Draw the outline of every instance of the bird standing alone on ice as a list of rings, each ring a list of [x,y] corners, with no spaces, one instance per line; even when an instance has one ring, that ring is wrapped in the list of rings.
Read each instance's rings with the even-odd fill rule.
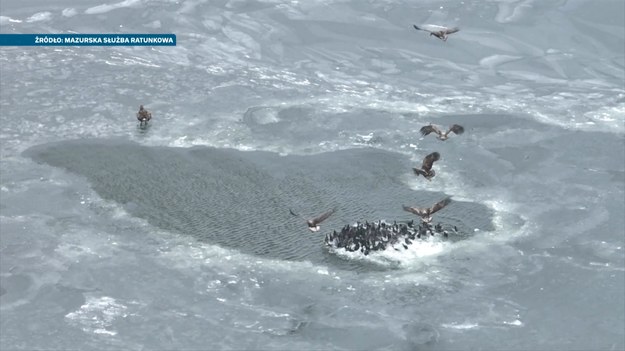
[[[147,110],[143,108],[145,107],[142,105],[141,104],[139,110],[136,115],[136,116],[142,125],[143,124],[147,123],[152,117],[151,113]]]

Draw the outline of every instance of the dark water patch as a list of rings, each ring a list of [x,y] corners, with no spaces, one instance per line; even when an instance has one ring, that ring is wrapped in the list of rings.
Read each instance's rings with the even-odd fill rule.
[[[357,221],[384,219],[391,220],[406,220],[416,217],[401,210],[401,204],[432,204],[447,195],[442,193],[411,190],[398,178],[410,168],[409,160],[400,154],[374,149],[354,149],[309,156],[282,156],[267,152],[242,152],[237,150],[202,147],[186,148],[148,147],[124,141],[110,140],[82,140],[47,144],[31,148],[24,153],[33,159],[86,177],[101,197],[121,204],[130,214],[147,220],[150,224],[166,230],[192,235],[198,239],[257,255],[294,260],[308,259],[316,262],[329,260],[321,248],[325,233]],[[454,223],[461,232],[472,232],[473,227],[492,231],[492,211],[483,205],[466,202],[456,201],[436,215],[435,221]],[[336,205],[339,211],[322,224],[322,232],[310,234],[303,221],[290,215],[289,207],[305,216],[314,216]]]

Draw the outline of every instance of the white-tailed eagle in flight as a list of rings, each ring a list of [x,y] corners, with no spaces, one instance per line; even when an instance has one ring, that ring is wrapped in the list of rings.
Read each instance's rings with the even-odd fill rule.
[[[464,128],[457,124],[453,124],[447,131],[443,133],[437,126],[431,124],[421,128],[420,131],[423,136],[426,136],[433,132],[437,134],[438,139],[443,141],[448,139],[450,131],[458,135],[464,133]]]
[[[430,29],[413,25],[413,27],[417,30],[425,31],[430,33],[430,36],[434,36],[444,41],[446,41],[448,37],[448,35],[458,32],[460,29],[457,27],[451,28],[439,26],[429,26],[433,28],[434,29]]]
[[[430,223],[432,220],[432,215],[446,206],[451,202],[451,198],[448,197],[428,208],[410,207],[404,205],[402,206],[404,210],[412,213],[420,217],[424,223]]]
[[[320,228],[319,224],[321,223],[333,214],[336,210],[336,208],[326,212],[315,218],[306,220],[301,216],[295,213],[290,209],[289,210],[291,214],[291,215],[302,218],[306,221],[309,230],[313,231],[311,232],[316,232],[320,230]]]
[[[431,178],[435,176],[435,172],[432,168],[434,162],[440,160],[440,154],[437,152],[432,152],[423,159],[422,165],[420,169],[415,167],[412,169],[417,176],[421,175],[425,177],[426,179],[431,181]]]

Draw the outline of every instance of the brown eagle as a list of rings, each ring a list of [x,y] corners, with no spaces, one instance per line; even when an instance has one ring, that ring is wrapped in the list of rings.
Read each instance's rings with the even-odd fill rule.
[[[430,36],[434,36],[444,41],[446,41],[448,37],[449,34],[457,33],[460,29],[458,27],[450,28],[439,26],[435,26],[439,28],[440,29],[435,30],[425,29],[427,28],[422,28],[416,25],[412,25],[416,30],[420,30],[425,31],[430,33]]]
[[[431,215],[435,213],[443,208],[451,202],[451,198],[448,197],[433,205],[432,207],[428,208],[409,207],[404,205],[402,206],[404,210],[412,213],[417,215],[421,217],[422,222],[427,223],[431,223],[432,219]]]
[[[458,135],[464,133],[464,128],[458,124],[454,124],[444,133],[436,126],[431,124],[423,127],[419,130],[423,136],[426,136],[433,132],[437,134],[437,138],[442,141],[447,140],[450,132],[452,132]]]
[[[136,116],[139,121],[143,124],[148,122],[151,118],[152,116],[150,112],[148,110],[144,109],[143,105],[140,105],[139,111],[137,112]]]
[[[316,232],[320,230],[320,228],[319,224],[321,223],[333,214],[336,210],[336,208],[326,212],[315,218],[306,220],[301,216],[295,213],[290,209],[289,208],[290,214],[294,216],[299,217],[305,220],[308,226],[308,229],[312,231],[312,232]]]
[[[435,172],[432,168],[434,162],[440,160],[440,155],[438,152],[434,152],[424,157],[422,164],[421,169],[417,168],[413,168],[414,173],[418,176],[421,175],[425,177],[426,179],[431,181],[431,178],[435,176]]]

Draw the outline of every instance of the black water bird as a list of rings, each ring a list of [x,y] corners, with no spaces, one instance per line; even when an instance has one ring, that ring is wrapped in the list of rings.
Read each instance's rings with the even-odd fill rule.
[[[343,249],[350,252],[359,252],[365,255],[369,254],[373,251],[383,251],[389,248],[393,248],[394,250],[401,251],[401,247],[408,249],[413,244],[417,237],[425,239],[430,235],[435,235],[435,229],[443,228],[440,224],[436,226],[423,222],[416,226],[414,225],[414,221],[408,225],[394,222],[393,224],[387,223],[381,221],[375,222],[364,221],[363,223],[359,222],[354,225],[344,225],[340,231],[335,231],[325,236],[325,245],[338,249]]]

